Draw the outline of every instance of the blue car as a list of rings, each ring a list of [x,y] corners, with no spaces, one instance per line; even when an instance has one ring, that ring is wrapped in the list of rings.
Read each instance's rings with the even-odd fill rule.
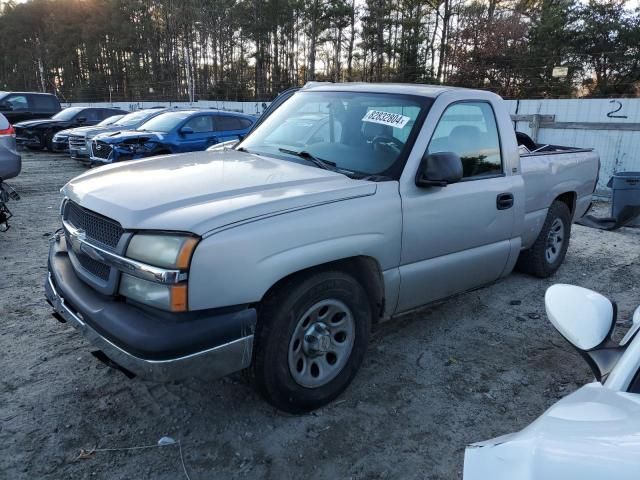
[[[238,113],[200,110],[179,110],[162,113],[151,119],[134,130],[128,130],[97,135],[91,143],[91,161],[94,165],[149,157],[157,155],[205,150],[209,147],[218,143],[241,138],[246,135],[257,119],[252,116]]]

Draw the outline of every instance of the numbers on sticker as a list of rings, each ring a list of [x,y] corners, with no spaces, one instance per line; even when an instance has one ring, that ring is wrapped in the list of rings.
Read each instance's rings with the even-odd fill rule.
[[[607,117],[610,118],[621,118],[625,119],[629,117],[625,115],[616,115],[616,113],[622,110],[623,106],[621,102],[617,100],[612,100],[608,103],[617,104],[617,109],[615,109],[607,113]]]

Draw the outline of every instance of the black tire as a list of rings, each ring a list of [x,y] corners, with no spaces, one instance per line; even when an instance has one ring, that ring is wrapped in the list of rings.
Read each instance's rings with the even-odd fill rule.
[[[558,201],[554,201],[549,209],[542,229],[533,245],[527,250],[521,252],[517,264],[517,268],[522,272],[542,278],[547,278],[556,272],[564,260],[569,245],[572,222],[571,213],[568,207],[564,202]],[[561,221],[563,230],[562,234],[563,236],[561,246],[555,249],[558,252],[550,259],[547,252],[549,245],[549,241],[553,227],[558,225]]]
[[[54,153],[53,142],[53,135],[52,133],[48,133],[42,138],[44,138],[44,142],[43,142],[46,147],[47,151]]]
[[[264,398],[278,409],[294,414],[306,412],[326,405],[343,392],[354,378],[362,362],[367,349],[372,313],[367,295],[361,284],[351,276],[341,271],[324,271],[293,277],[265,299],[258,310],[258,323],[256,327],[253,362],[251,372],[255,385]],[[324,384],[310,388],[303,386],[295,379],[290,368],[289,357],[294,335],[301,324],[303,315],[315,306],[325,301],[340,302],[350,310],[354,335],[350,353],[345,355],[344,364],[335,376]],[[309,368],[311,373],[315,358],[309,358]],[[332,342],[338,338],[329,336]]]

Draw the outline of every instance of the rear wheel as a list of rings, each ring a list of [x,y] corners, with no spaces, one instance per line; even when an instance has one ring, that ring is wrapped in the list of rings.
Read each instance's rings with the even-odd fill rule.
[[[568,207],[564,202],[554,201],[549,209],[542,229],[535,242],[528,250],[521,252],[517,265],[518,269],[526,273],[543,278],[548,277],[557,271],[565,258],[569,243],[571,230],[571,213]]]
[[[292,413],[300,413],[321,407],[336,398],[350,383],[357,373],[366,352],[371,322],[371,310],[367,295],[360,283],[348,274],[338,271],[329,271],[295,277],[287,282],[265,300],[259,311],[259,317],[256,333],[252,373],[257,387],[266,400],[279,409]]]

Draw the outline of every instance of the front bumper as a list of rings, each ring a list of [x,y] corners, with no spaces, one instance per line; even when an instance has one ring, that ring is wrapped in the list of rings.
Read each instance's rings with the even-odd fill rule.
[[[35,134],[23,133],[17,133],[16,141],[17,145],[31,147],[42,147],[44,146],[40,137]]]
[[[49,257],[49,273],[45,286],[46,298],[60,317],[78,330],[113,362],[127,371],[144,378],[159,381],[167,381],[190,377],[207,378],[218,378],[248,367],[251,363],[254,331],[257,315],[255,309],[248,308],[232,311],[200,311],[177,314],[139,307],[116,298],[99,294],[75,275],[63,238],[57,242],[52,240]]]
[[[144,158],[146,155],[142,153],[134,153],[124,149],[122,149],[114,145],[110,154],[108,158],[103,158],[95,156],[90,156],[91,163],[96,164],[108,164],[137,159]]]
[[[84,149],[74,149],[70,148],[69,151],[71,158],[82,161],[87,162],[90,160],[89,152],[86,148]]]
[[[61,153],[65,153],[69,151],[68,142],[68,140],[61,141],[57,141],[53,140],[52,143],[52,149],[54,152]]]

